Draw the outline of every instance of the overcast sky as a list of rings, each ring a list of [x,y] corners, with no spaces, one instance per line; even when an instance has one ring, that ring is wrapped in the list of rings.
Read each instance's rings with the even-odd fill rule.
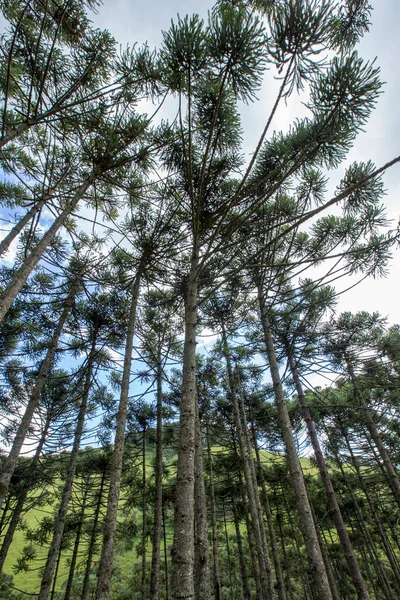
[[[378,166],[400,154],[400,113],[399,104],[400,92],[399,63],[400,59],[398,29],[400,18],[400,0],[374,0],[370,31],[364,38],[359,46],[359,54],[370,61],[376,58],[381,70],[381,79],[385,82],[384,91],[365,131],[359,135],[347,161],[371,159]],[[160,47],[163,32],[169,28],[171,19],[196,12],[206,19],[208,10],[214,5],[211,1],[181,0],[149,0],[145,3],[126,0],[105,0],[94,19],[98,27],[107,27],[123,48],[127,45],[148,42],[150,47]],[[393,322],[400,322],[400,311],[398,297],[400,290],[400,251],[395,251],[389,275],[386,279],[375,280],[369,279],[342,296],[339,303],[340,310],[378,310]],[[263,87],[258,95],[260,100],[242,109],[242,120],[244,132],[244,151],[249,154],[256,143],[275,98],[278,83],[274,78],[275,73],[272,69],[266,75]],[[387,193],[384,202],[395,227],[400,217],[400,204],[398,200],[400,191],[400,165],[396,165],[383,176]],[[273,124],[273,130],[285,129],[297,117],[301,117],[305,112],[300,100],[292,95],[287,105],[282,105]],[[333,173],[329,190],[333,190],[344,169],[344,164],[337,174]],[[354,281],[343,281],[340,286],[346,289]]]

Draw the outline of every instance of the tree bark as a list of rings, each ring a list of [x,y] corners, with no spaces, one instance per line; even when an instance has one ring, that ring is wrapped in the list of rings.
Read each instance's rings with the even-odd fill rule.
[[[163,462],[163,439],[162,416],[162,367],[160,349],[158,349],[157,364],[157,415],[156,438],[155,471],[155,499],[152,546],[152,558],[150,584],[150,600],[159,600],[160,590],[160,569],[161,559],[160,555],[162,528],[162,510],[163,494],[162,490]]]
[[[328,503],[329,512],[338,534],[340,542],[349,570],[351,578],[359,600],[369,600],[369,594],[358,564],[341,512],[332,484],[327,467],[319,442],[317,434],[310,410],[305,397],[299,376],[296,363],[289,348],[286,347],[289,362],[299,401],[307,428],[308,434],[311,442]]]
[[[118,505],[120,490],[125,434],[125,428],[129,395],[129,389],[131,370],[134,333],[135,329],[136,311],[139,293],[141,274],[139,269],[133,284],[124,360],[123,374],[121,388],[119,407],[116,422],[116,430],[111,468],[110,484],[108,496],[107,510],[103,528],[103,542],[98,574],[98,578],[96,594],[96,600],[109,600],[113,561]]]
[[[33,389],[13,442],[9,455],[4,461],[2,471],[0,475],[0,507],[7,493],[10,481],[15,469],[19,455],[29,429],[34,413],[39,405],[42,391],[53,363],[59,340],[81,281],[80,275],[75,278],[72,284],[58,323],[49,346],[45,357],[42,363]]]
[[[206,500],[204,482],[204,473],[202,447],[202,442],[198,406],[196,406],[195,441],[195,481],[194,490],[195,524],[195,568],[194,572],[195,592],[195,596],[196,600],[211,600],[210,575],[208,551],[208,538],[207,517]]]
[[[54,526],[54,532],[51,544],[49,550],[43,575],[38,600],[47,600],[53,576],[55,566],[56,558],[61,548],[66,517],[67,515],[72,488],[75,476],[77,463],[81,440],[83,432],[86,415],[89,396],[92,380],[94,364],[96,353],[97,329],[93,336],[91,348],[88,359],[87,368],[81,403],[79,409],[74,437],[74,442],[71,452],[61,499],[56,520]]]
[[[270,368],[278,414],[278,419],[285,446],[287,460],[296,501],[296,505],[309,563],[311,583],[317,600],[332,600],[332,595],[312,516],[311,509],[300,463],[297,453],[289,415],[280,378],[278,363],[276,357],[262,286],[258,285],[258,297],[265,344]]]
[[[194,561],[194,474],[196,395],[196,331],[197,319],[198,257],[196,251],[192,257],[187,289],[187,295],[185,309],[185,332],[182,395],[180,411],[180,426],[178,458],[176,481],[176,495],[174,517],[174,538],[172,554],[172,596],[174,600],[194,600],[194,581],[193,577]]]

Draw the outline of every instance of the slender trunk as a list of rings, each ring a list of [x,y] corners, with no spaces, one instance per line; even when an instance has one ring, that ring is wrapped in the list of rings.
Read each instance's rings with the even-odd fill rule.
[[[212,530],[213,563],[214,600],[222,600],[221,591],[221,585],[219,561],[218,544],[217,518],[216,507],[214,481],[213,462],[211,450],[209,431],[207,425],[207,449],[209,469],[210,491],[210,506]]]
[[[103,543],[99,568],[96,595],[96,600],[109,600],[113,561],[118,505],[120,490],[126,423],[132,358],[134,330],[135,330],[136,310],[139,294],[141,271],[138,271],[132,287],[132,294],[126,342],[119,407],[116,422],[116,430],[111,468],[110,483],[107,508],[103,529]]]
[[[335,459],[344,480],[352,501],[359,524],[359,528],[364,534],[365,539],[367,542],[369,551],[371,558],[371,562],[374,566],[378,580],[380,581],[386,600],[395,600],[395,598],[388,582],[385,571],[371,536],[367,523],[366,523],[356,496],[343,468],[341,461],[338,455],[335,452]],[[342,428],[342,433],[344,436],[344,431]]]
[[[185,335],[183,365],[183,378],[180,414],[180,426],[178,458],[176,481],[176,494],[174,518],[174,538],[172,556],[172,596],[174,600],[194,600],[194,581],[193,577],[194,559],[194,472],[196,401],[196,343],[198,268],[198,257],[196,252],[192,258],[187,288],[187,295],[185,309]]]
[[[347,436],[345,436],[346,444],[350,454],[353,466],[354,466],[360,486],[367,501],[372,518],[386,553],[386,555],[391,566],[398,585],[400,586],[400,574],[396,558],[390,545],[387,538],[386,533],[383,528],[379,517],[376,512],[375,506],[371,499],[366,485],[362,476],[358,462]]]
[[[68,296],[66,300],[58,323],[49,346],[45,357],[40,367],[38,375],[23,416],[14,438],[12,446],[9,455],[4,461],[2,471],[0,475],[0,506],[7,493],[10,481],[15,469],[20,452],[23,445],[33,417],[34,413],[39,405],[42,391],[50,371],[53,365],[55,355],[60,337],[75,297],[80,285],[81,278],[79,275],[72,283]]]
[[[303,391],[295,361],[288,347],[286,348],[292,374],[303,415],[316,460],[328,503],[329,512],[337,531],[342,549],[347,563],[351,578],[359,600],[369,600],[369,594],[360,570],[359,565],[352,546],[331,481],[327,467],[319,442],[312,416]]]
[[[312,509],[314,524],[317,534],[320,548],[324,563],[326,571],[332,594],[333,600],[341,600],[334,575],[331,566],[328,555],[316,518],[315,512],[311,506]]]
[[[296,450],[296,446],[286,402],[280,378],[278,363],[276,357],[262,286],[258,285],[258,293],[261,317],[267,354],[270,368],[278,414],[278,419],[286,450],[286,456],[296,501],[296,505],[309,563],[309,568],[312,584],[317,600],[333,600],[326,571],[318,541],[303,475],[299,459]]]
[[[147,502],[147,492],[146,469],[146,425],[145,423],[143,428],[142,451],[142,520],[142,531],[141,550],[142,554],[141,577],[141,600],[146,600],[146,524]]]
[[[40,211],[46,202],[51,196],[50,194],[47,194],[32,207],[14,226],[6,236],[0,243],[0,256],[7,252],[11,244],[21,232],[27,223],[31,221],[34,216]]]
[[[169,600],[169,587],[168,564],[168,549],[167,545],[166,524],[164,505],[162,508],[162,518],[163,540],[164,558],[165,580],[165,594],[166,600]]]
[[[239,520],[234,499],[232,499],[234,519],[235,530],[237,546],[238,550],[239,562],[241,577],[242,596],[243,600],[250,600],[250,593],[247,574],[244,555]],[[219,595],[218,600],[221,600],[221,595]],[[215,600],[218,598],[215,594]]]
[[[79,188],[74,196],[56,219],[26,259],[23,264],[14,275],[12,280],[0,296],[0,322],[1,322],[13,303],[17,295],[40,260],[46,248],[50,245],[58,231],[64,224],[86,192],[95,180],[95,176],[91,175]]]
[[[227,556],[228,569],[229,579],[229,589],[231,592],[232,596],[233,588],[232,576],[231,559],[230,548],[228,532],[225,507],[225,502],[222,503],[223,513],[224,530],[225,536],[225,540]]]
[[[360,402],[366,421],[368,430],[374,442],[385,467],[388,477],[390,487],[397,502],[400,507],[400,481],[389,455],[382,441],[382,439],[371,414],[371,410],[368,406],[365,400],[355,375],[353,366],[348,357],[346,357],[347,367],[353,386],[356,396]]]
[[[57,555],[56,560],[54,575],[50,597],[50,600],[54,600],[57,581],[60,563],[61,561],[61,548],[60,548]]]
[[[196,406],[195,441],[195,466],[194,504],[195,512],[195,568],[194,572],[195,594],[196,600],[211,600],[210,575],[208,552],[208,538],[207,517],[206,500],[204,482],[204,472],[202,448],[202,443],[198,405]]]
[[[85,421],[90,390],[92,381],[94,363],[96,354],[97,329],[93,336],[91,348],[88,359],[86,376],[75,430],[73,446],[71,452],[64,485],[60,504],[56,520],[54,526],[54,531],[52,541],[50,546],[42,579],[38,600],[47,600],[54,571],[56,558],[61,548],[64,530],[65,522],[67,515],[72,488],[75,476],[78,457]]]
[[[4,564],[18,524],[20,520],[25,501],[35,478],[37,472],[37,468],[40,458],[47,436],[51,421],[51,411],[48,411],[45,423],[39,442],[32,460],[29,465],[29,472],[25,483],[19,495],[17,503],[13,511],[11,520],[8,526],[2,545],[0,552],[0,572],[3,570]]]
[[[104,488],[106,477],[106,471],[104,471],[101,479],[99,492],[98,499],[96,505],[91,536],[88,549],[88,553],[85,570],[85,574],[82,589],[81,596],[81,600],[87,600],[88,592],[89,592],[90,574],[91,568],[94,554],[97,531],[98,524],[102,501]]]
[[[254,424],[252,421],[252,430],[253,440],[256,456],[258,473],[261,486],[261,498],[264,510],[267,520],[275,571],[277,582],[278,594],[280,600],[286,600],[286,592],[283,577],[282,569],[275,532],[265,480],[264,474],[261,462],[260,453],[258,446]]]
[[[240,455],[242,461],[251,517],[252,526],[257,552],[257,558],[259,565],[260,586],[263,595],[268,600],[273,598],[273,592],[271,583],[271,569],[267,562],[267,557],[265,553],[265,544],[263,540],[262,531],[260,524],[256,493],[254,484],[244,435],[241,422],[239,405],[236,392],[236,388],[225,329],[222,323],[222,340],[224,351],[228,374],[230,390],[234,412],[235,426],[238,440]]]
[[[162,419],[162,366],[160,349],[158,349],[157,364],[157,418],[155,468],[155,500],[153,529],[152,552],[152,559],[150,583],[150,600],[159,600],[160,590],[160,554],[162,527],[162,503],[163,499],[162,488],[163,464],[163,442]]]
[[[86,503],[89,490],[87,483],[86,484],[85,489],[82,500],[82,506],[79,518],[78,526],[76,534],[69,572],[65,593],[64,600],[70,600],[71,595],[72,587],[78,555],[84,521],[85,511],[86,507]]]
[[[276,508],[277,515],[276,515],[278,526],[281,546],[283,559],[283,563],[285,567],[286,583],[286,588],[288,592],[290,599],[293,600],[293,596],[291,580],[288,565],[289,567],[289,561],[287,555],[285,544],[285,537],[283,533],[282,526],[282,514],[279,509],[279,505],[276,499],[276,491],[274,497]]]

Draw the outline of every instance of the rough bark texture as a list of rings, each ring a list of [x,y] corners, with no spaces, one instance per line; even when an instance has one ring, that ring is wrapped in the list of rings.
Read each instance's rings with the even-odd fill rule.
[[[119,498],[125,435],[125,426],[126,422],[132,359],[133,341],[136,318],[136,311],[139,293],[140,281],[140,273],[138,273],[133,284],[125,351],[123,373],[119,406],[116,422],[116,430],[110,475],[110,484],[108,496],[107,510],[103,527],[103,542],[97,582],[96,600],[109,600],[113,561],[118,505]]]
[[[172,556],[172,596],[174,600],[194,600],[194,581],[193,577],[194,563],[194,466],[195,440],[196,368],[196,336],[197,314],[197,275],[198,257],[194,256],[191,262],[191,268],[188,281],[185,311],[185,330],[182,395],[180,411],[180,427],[176,487],[176,496],[174,516],[174,538]]]
[[[0,322],[1,322],[13,303],[17,295],[38,263],[46,249],[50,244],[59,230],[76,207],[81,199],[92,184],[96,176],[92,175],[80,186],[77,192],[44,235],[26,259],[21,267],[14,275],[12,280],[0,296]]]
[[[76,294],[79,288],[81,276],[74,280],[72,284],[58,323],[49,346],[45,357],[40,367],[38,375],[23,416],[14,438],[12,446],[8,457],[4,460],[0,477],[0,507],[6,495],[11,478],[14,472],[19,455],[31,423],[34,413],[39,405],[42,391],[53,363],[59,340]]]
[[[204,474],[201,433],[198,406],[196,406],[195,445],[195,480],[194,493],[195,515],[195,569],[194,573],[195,591],[195,596],[196,600],[211,600],[210,574],[208,552],[208,538],[207,515],[206,501],[204,481]]]
[[[150,582],[150,600],[159,600],[160,587],[160,566],[161,560],[160,555],[162,528],[162,503],[163,499],[162,488],[163,462],[163,439],[162,416],[162,368],[160,352],[159,351],[157,363],[157,418],[156,441],[155,466],[155,499],[152,546],[152,558]]]
[[[356,590],[359,600],[369,600],[369,594],[358,564],[340,509],[332,484],[324,457],[322,453],[315,427],[302,387],[297,369],[297,365],[290,351],[287,348],[288,352],[289,362],[299,401],[307,428],[308,434],[311,442],[328,503],[330,514],[337,530],[341,546],[346,559],[352,581]]]
[[[315,596],[317,600],[333,600],[326,571],[320,549],[317,535],[314,525],[311,509],[297,452],[288,411],[282,387],[276,355],[268,318],[267,308],[265,302],[262,287],[258,286],[258,294],[262,324],[264,335],[264,339],[270,368],[278,414],[278,420],[283,438],[291,480],[296,501],[296,505],[309,563],[310,578]]]
[[[28,222],[39,212],[44,205],[47,200],[51,197],[49,193],[47,195],[34,205],[15,225],[1,242],[0,245],[0,256],[7,252],[11,244],[16,238],[23,229]]]
[[[61,500],[54,526],[54,531],[52,541],[49,550],[43,575],[38,600],[47,600],[50,589],[55,567],[56,559],[61,549],[65,523],[67,515],[76,469],[78,457],[84,426],[89,396],[93,373],[93,369],[96,352],[96,344],[97,332],[94,333],[92,343],[87,365],[87,371],[76,426],[73,445],[70,456],[64,483]]]

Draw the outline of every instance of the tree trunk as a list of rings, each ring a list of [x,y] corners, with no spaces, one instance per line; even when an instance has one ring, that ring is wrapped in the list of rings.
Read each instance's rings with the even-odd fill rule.
[[[110,483],[107,508],[103,529],[103,543],[99,568],[96,595],[96,600],[109,600],[113,562],[114,544],[120,488],[125,436],[125,428],[129,395],[129,389],[131,370],[132,356],[137,304],[139,295],[141,273],[138,271],[132,287],[132,294],[126,342],[119,407],[117,415],[116,430],[111,468]]]
[[[0,552],[0,572],[3,570],[4,564],[18,524],[20,520],[23,508],[28,494],[37,472],[37,468],[40,458],[47,436],[51,421],[51,412],[48,411],[44,427],[37,447],[35,453],[29,466],[29,472],[25,483],[19,495],[17,503],[13,511],[11,520],[8,526],[2,545]]]
[[[309,568],[312,586],[317,600],[333,600],[326,571],[318,541],[317,534],[314,525],[311,509],[300,463],[297,452],[286,402],[280,378],[278,363],[276,357],[262,286],[258,285],[258,296],[265,344],[270,368],[278,414],[278,419],[285,446],[287,460],[296,501],[296,505],[309,563]]]
[[[106,477],[106,471],[104,470],[101,480],[98,499],[96,505],[91,536],[88,549],[88,553],[85,570],[85,574],[82,589],[81,596],[81,600],[87,600],[89,590],[90,574],[94,553],[97,531],[98,524],[102,501],[103,493]]]
[[[141,550],[142,554],[141,577],[141,600],[146,600],[146,536],[146,524],[147,502],[147,492],[146,469],[146,423],[144,423],[143,431],[142,448],[142,512],[142,531]]]
[[[232,499],[233,508],[236,539],[238,550],[239,563],[241,576],[242,600],[250,600],[251,597],[249,587],[245,561],[241,536],[239,520],[236,508],[234,499]],[[218,598],[218,600],[222,599],[221,595]],[[215,600],[217,600],[217,596],[215,596]]]
[[[56,520],[54,526],[54,532],[51,544],[49,550],[43,575],[38,600],[47,600],[54,571],[56,558],[61,548],[66,517],[67,515],[72,488],[75,476],[77,463],[81,440],[83,432],[89,396],[92,380],[94,363],[96,355],[96,344],[98,331],[96,330],[93,336],[92,343],[87,365],[87,371],[77,421],[74,437],[74,441],[70,456],[60,504]]]
[[[253,421],[251,425],[253,440],[253,444],[255,449],[258,473],[261,486],[261,498],[263,505],[264,511],[266,515],[273,557],[275,572],[277,580],[278,595],[280,600],[286,600],[286,592],[282,570],[276,538],[267,490],[260,456],[254,424]]]
[[[194,600],[194,581],[193,577],[194,559],[194,472],[196,400],[196,334],[197,316],[198,256],[195,252],[191,261],[191,267],[188,280],[185,310],[185,335],[183,365],[183,374],[182,395],[180,411],[180,427],[178,457],[176,480],[176,495],[174,517],[174,538],[172,554],[172,596],[174,600]]]
[[[152,559],[150,583],[150,600],[159,600],[160,590],[160,567],[161,559],[160,554],[162,527],[162,509],[163,495],[162,491],[163,461],[163,439],[162,416],[162,366],[160,349],[158,349],[157,364],[157,418],[155,466],[155,499],[152,546]]]
[[[349,570],[359,600],[369,600],[369,594],[358,564],[340,509],[332,484],[324,457],[322,453],[315,427],[302,387],[297,369],[297,366],[289,348],[286,346],[286,350],[299,401],[307,428],[308,434],[311,442],[328,503],[329,512],[338,534],[340,542]]]
[[[14,226],[6,236],[0,243],[0,256],[7,252],[11,244],[16,238],[23,229],[28,222],[40,211],[46,202],[51,196],[50,194],[46,194],[44,197],[35,204],[33,206]]]
[[[216,509],[215,495],[214,480],[213,463],[208,426],[207,427],[207,450],[209,467],[210,493],[210,510],[211,514],[212,536],[213,558],[213,571],[214,593],[214,600],[222,600],[221,591],[221,583],[219,562],[218,543],[217,518]]]
[[[14,438],[12,446],[9,455],[4,461],[2,471],[0,475],[0,507],[7,493],[10,481],[15,469],[19,455],[29,429],[34,413],[39,405],[42,391],[48,376],[48,374],[53,365],[55,355],[60,337],[75,297],[80,285],[81,276],[77,276],[72,283],[71,287],[54,334],[50,343],[45,357],[42,363],[34,386],[19,426]]]
[[[82,501],[82,508],[79,517],[79,521],[75,539],[73,551],[65,593],[64,600],[70,600],[77,559],[81,540],[82,528],[84,523],[84,519],[86,506],[87,497],[89,490],[87,483],[86,484],[85,489]]]
[[[195,525],[195,568],[194,572],[195,592],[195,596],[196,600],[211,600],[210,575],[208,551],[208,538],[207,517],[206,500],[204,482],[204,473],[202,447],[202,442],[198,406],[196,406],[195,457],[195,480],[194,491]]]
[[[253,479],[247,450],[240,417],[240,412],[235,383],[224,325],[222,323],[222,336],[223,350],[227,367],[230,391],[234,410],[234,414],[235,426],[238,440],[240,455],[242,461],[249,504],[253,532],[256,546],[257,558],[259,565],[259,574],[262,594],[268,600],[273,598],[271,570],[265,551],[266,545],[263,539],[262,530],[260,526],[259,513],[257,502],[257,498],[259,503],[259,497],[257,497]]]
[[[78,189],[76,193],[50,227],[26,259],[23,264],[14,275],[12,280],[0,296],[0,324],[12,305],[17,295],[40,260],[45,250],[51,243],[59,230],[64,224],[77,205],[94,181],[96,177],[92,174]]]

